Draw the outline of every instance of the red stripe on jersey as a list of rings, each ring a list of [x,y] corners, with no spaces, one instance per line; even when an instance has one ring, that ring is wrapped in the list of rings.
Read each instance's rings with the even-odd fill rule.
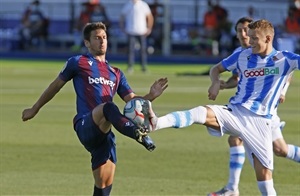
[[[85,100],[84,103],[89,109],[90,111],[97,106],[97,103],[95,97],[95,93],[93,88],[91,84],[89,84],[89,77],[93,75],[92,68],[91,70],[92,66],[88,63],[94,63],[88,57],[83,55],[79,60],[78,65],[81,70],[81,71],[78,73],[82,75],[80,77],[82,78],[84,91],[84,97],[81,98]]]

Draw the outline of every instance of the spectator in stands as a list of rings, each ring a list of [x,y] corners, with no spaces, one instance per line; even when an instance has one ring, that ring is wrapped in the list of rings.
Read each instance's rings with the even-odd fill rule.
[[[257,14],[257,13],[256,9],[252,6],[249,6],[247,10],[248,14],[248,17],[252,18],[254,21],[261,19]],[[234,34],[236,34],[235,32]]]
[[[205,54],[203,55],[212,55],[213,51],[212,52],[212,47],[213,43],[217,43],[221,33],[220,30],[218,22],[218,18],[217,14],[214,9],[214,5],[212,2],[212,0],[207,0],[207,4],[208,8],[207,12],[204,14],[203,29],[204,27],[203,37],[206,41],[200,43],[200,48],[202,48],[198,51],[205,51]]]
[[[203,25],[204,29],[204,33],[208,38],[212,39],[216,39],[219,33],[218,32],[218,18],[216,12],[214,12],[213,7],[212,1],[210,0],[207,1],[208,6],[208,10],[207,11],[204,15],[204,20]]]
[[[297,13],[296,14],[300,19],[300,0],[294,0],[294,5],[293,6],[297,8]]]
[[[44,15],[40,9],[40,2],[39,0],[35,0],[28,6],[23,15],[21,20],[20,39],[21,49],[26,49],[31,46],[33,45],[37,45],[44,46],[44,44],[48,34],[48,29],[49,21]]]
[[[297,8],[295,7],[289,7],[288,14],[287,18],[285,20],[285,24],[286,32],[290,34],[294,34],[300,36],[300,18],[297,18],[296,12],[297,14]]]
[[[91,3],[87,1],[88,2],[83,2],[81,5],[81,11],[79,15],[78,19],[75,23],[74,30],[74,44],[71,49],[73,52],[77,52],[81,50],[84,46],[82,39],[82,31],[84,26],[89,22],[90,22],[90,14],[93,10],[93,7]]]
[[[124,6],[121,11],[120,23],[120,27],[124,33],[128,34],[128,67],[127,71],[132,74],[133,70],[133,66],[135,58],[135,49],[137,49],[136,39],[138,39],[140,45],[141,61],[142,71],[147,73],[147,37],[151,34],[153,25],[153,16],[150,9],[148,4],[142,0],[129,0]]]
[[[284,32],[283,36],[290,39],[294,45],[294,50],[297,54],[298,53],[300,52],[300,6],[299,8],[295,7],[297,6],[296,3],[298,1],[295,1],[295,5],[293,5],[289,6],[288,13],[287,17],[284,22]],[[300,1],[299,2],[300,4]]]
[[[161,49],[163,40],[163,32],[164,14],[164,5],[158,2],[160,1],[156,0],[153,0],[155,1],[151,4],[149,4],[150,9],[154,19],[153,25],[153,29],[151,34],[150,35],[150,42],[154,47],[156,50],[157,48]]]
[[[218,31],[217,29],[218,35],[217,33],[218,50],[223,56],[227,56],[228,51],[231,51],[232,37],[231,33],[232,23],[229,21],[228,16],[228,11],[222,6],[221,5],[219,0],[215,0],[215,4],[213,6],[213,11],[217,16],[218,25],[217,23]]]
[[[105,24],[107,31],[107,35],[109,38],[108,33],[109,33],[110,21],[107,15],[106,10],[104,6],[104,5],[99,2],[95,4],[92,4],[93,8],[92,7],[92,11],[90,15],[90,22],[101,22]]]
[[[216,0],[214,5],[213,6],[213,12],[216,14],[218,22],[218,28],[221,30],[230,31],[231,26],[229,21],[228,20],[228,12],[225,8],[220,5],[220,1],[218,0]]]
[[[202,41],[200,45],[200,50],[199,49],[195,47],[197,52],[198,51],[206,51],[204,55],[219,55],[219,53],[220,49],[225,50],[223,49],[230,50],[231,48],[232,43],[231,32],[231,23],[228,19],[228,12],[225,8],[221,6],[219,0],[216,0],[215,3],[211,0],[207,0],[208,11],[206,12],[204,16],[204,20],[203,24],[204,30],[203,38],[205,38],[206,42]],[[205,70],[201,75],[209,75],[209,68],[206,72]],[[226,43],[226,47],[220,44],[223,37],[222,44]]]

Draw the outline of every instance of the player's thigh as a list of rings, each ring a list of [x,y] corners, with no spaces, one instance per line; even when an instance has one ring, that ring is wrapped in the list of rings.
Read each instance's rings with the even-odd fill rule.
[[[213,111],[210,107],[206,107],[207,111],[206,121],[204,125],[208,127],[210,127],[216,130],[220,130],[220,125],[219,125],[214,109]]]
[[[108,121],[106,119],[104,115],[103,110],[105,103],[101,104],[95,107],[92,112],[92,115],[94,123],[97,125],[102,132],[107,133],[111,128],[111,123]]]
[[[93,170],[97,168],[103,164],[109,159],[113,162],[115,163],[117,161],[116,156],[116,149],[115,136],[114,134],[111,130],[107,133],[105,133],[99,129],[99,127],[94,123],[91,112],[89,113],[76,122],[75,127],[74,126],[77,136],[81,143],[85,148],[91,155],[92,168]]]
[[[236,114],[232,110],[232,109],[225,105],[207,105],[206,107],[208,108],[207,113],[207,117],[205,125],[209,128],[208,129],[209,133],[214,136],[221,136],[225,133],[235,136],[239,136],[241,131],[244,126],[240,121],[240,120]]]
[[[228,138],[228,142],[230,146],[230,147],[237,146],[242,146],[243,144],[243,142],[240,137],[235,136],[231,136],[231,134]]]
[[[253,158],[255,173],[256,173],[256,177],[257,181],[262,181],[271,180],[272,178],[272,170],[269,169],[264,166],[257,157],[253,154],[252,153]]]
[[[242,120],[242,124],[244,124],[244,129],[241,133],[241,138],[243,142],[245,148],[248,153],[247,153],[250,163],[254,166],[253,154],[257,158],[264,167],[270,169],[268,170],[273,170],[273,154],[272,137],[271,120],[254,115],[246,111],[243,111],[245,117],[243,122]]]
[[[102,164],[101,166],[94,170],[93,169],[93,174],[95,181],[95,185],[98,187],[103,188],[112,184],[113,182],[115,171],[116,166],[112,161],[108,160],[107,159],[106,163]]]

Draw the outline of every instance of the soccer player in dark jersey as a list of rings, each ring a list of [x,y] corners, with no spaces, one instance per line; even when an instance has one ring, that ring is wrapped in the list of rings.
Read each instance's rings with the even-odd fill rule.
[[[106,26],[100,22],[89,23],[83,28],[84,43],[89,52],[84,55],[73,56],[68,60],[56,79],[51,83],[32,107],[24,110],[22,114],[23,122],[33,118],[45,104],[51,100],[68,81],[72,79],[76,95],[77,114],[74,118],[74,128],[80,141],[83,145],[91,154],[92,170],[95,182],[93,195],[109,195],[111,190],[114,176],[116,160],[115,137],[111,129],[112,125],[118,131],[126,136],[134,139],[144,146],[147,150],[152,151],[155,147],[154,143],[147,134],[147,130],[143,127],[139,127],[130,120],[121,114],[117,106],[112,102],[113,98],[116,93],[126,102],[137,96],[130,87],[125,76],[121,70],[112,66],[106,61],[107,41]],[[168,86],[168,82],[167,78],[161,78],[154,82],[150,89],[149,93],[142,97],[143,98],[152,101],[163,93]]]

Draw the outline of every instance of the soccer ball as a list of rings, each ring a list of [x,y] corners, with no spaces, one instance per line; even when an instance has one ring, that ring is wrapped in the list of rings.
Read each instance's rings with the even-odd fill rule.
[[[135,98],[126,103],[124,109],[123,114],[128,118],[132,120],[136,125],[141,126],[144,124],[144,114],[142,112],[142,105],[144,104],[145,100],[141,98]]]

